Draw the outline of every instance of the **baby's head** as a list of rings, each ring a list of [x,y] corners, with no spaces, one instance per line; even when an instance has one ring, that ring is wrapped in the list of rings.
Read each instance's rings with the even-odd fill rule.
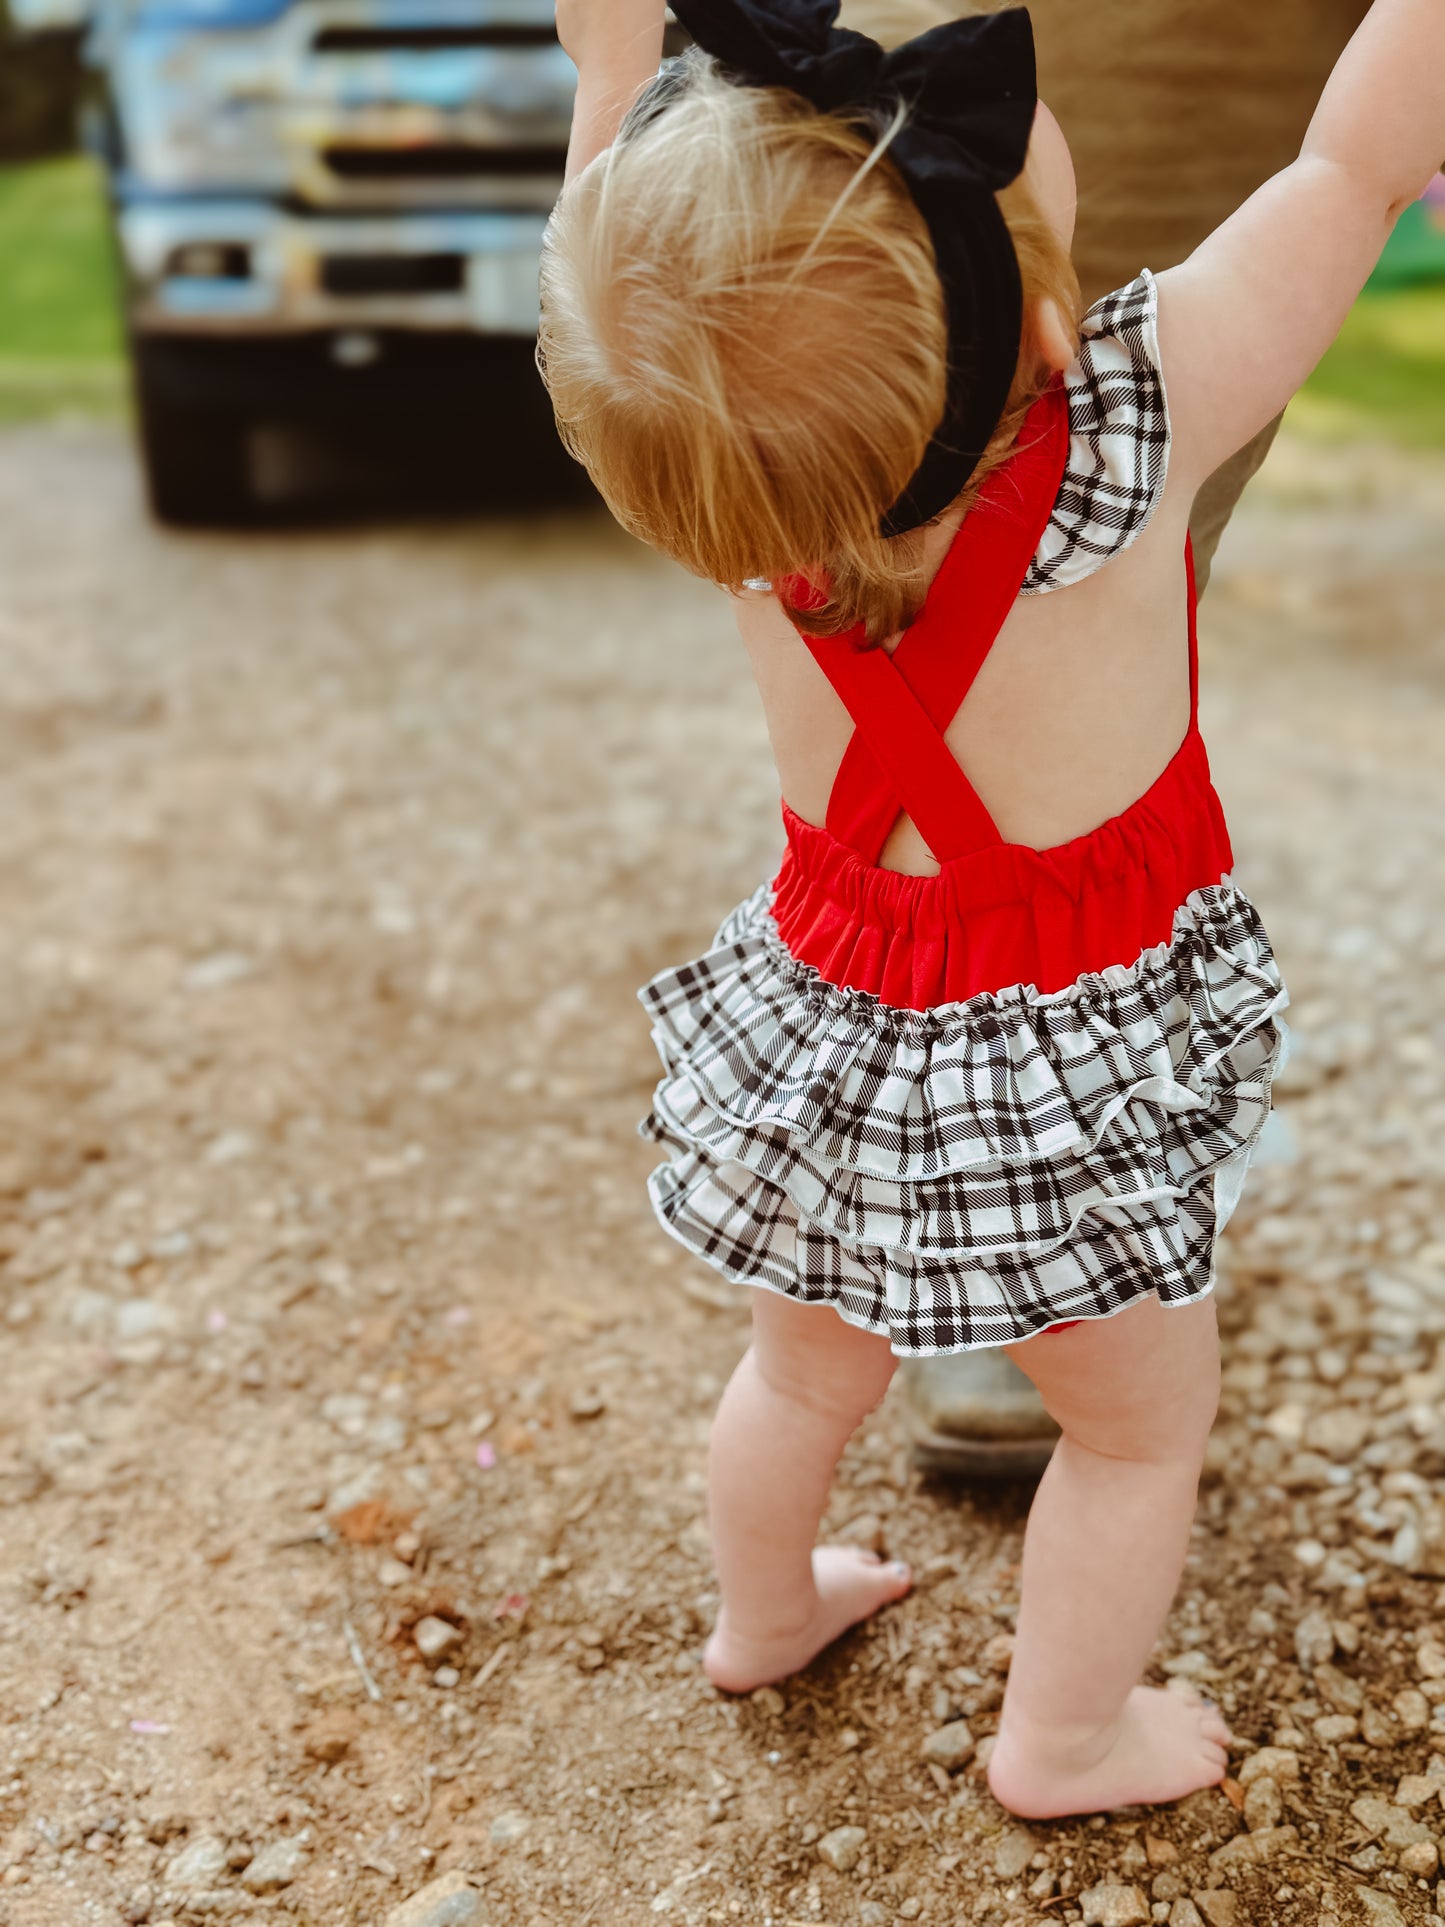
[[[662,76],[634,110],[616,143],[567,190],[554,219],[543,272],[542,363],[563,434],[622,524],[702,577],[736,590],[749,578],[803,575],[830,585],[828,606],[807,611],[810,633],[837,633],[861,621],[879,638],[910,621],[921,599],[918,538],[883,536],[879,522],[909,484],[945,411],[949,348],[944,302],[928,228],[875,127],[820,111],[784,89],[736,85],[695,49]],[[1009,451],[1028,407],[1076,349],[1078,294],[1068,252],[1073,182],[1061,133],[1041,108],[1025,174],[998,197],[1021,268],[1025,321],[1009,402],[968,491]],[[913,33],[940,17],[914,2],[906,26]]]

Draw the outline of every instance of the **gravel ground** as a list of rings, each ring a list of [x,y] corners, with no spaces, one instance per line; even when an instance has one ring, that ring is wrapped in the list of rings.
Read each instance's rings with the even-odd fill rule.
[[[778,829],[763,732],[718,599],[634,549],[593,514],[230,539],[162,537],[145,523],[118,431],[30,428],[0,437],[0,643],[6,664],[0,1219],[0,1919],[14,1927],[277,1918],[329,1927],[608,1927],[608,1923],[992,1923],[992,1927],[1412,1923],[1434,1918],[1445,1787],[1445,1226],[1445,1037],[1433,978],[1445,964],[1444,465],[1282,444],[1233,533],[1206,607],[1206,716],[1247,882],[1264,906],[1296,995],[1298,1046],[1267,1152],[1228,1247],[1226,1394],[1185,1586],[1158,1657],[1163,1674],[1206,1682],[1241,1736],[1234,1781],[1171,1810],[1022,1828],[992,1804],[978,1770],[1002,1691],[1026,1494],[952,1491],[911,1474],[887,1409],[849,1450],[832,1524],[914,1562],[918,1592],[782,1690],[721,1701],[696,1667],[712,1599],[701,1508],[707,1418],[744,1337],[741,1305],[652,1231],[633,1131],[654,1071],[634,984],[700,943],[774,856]]]

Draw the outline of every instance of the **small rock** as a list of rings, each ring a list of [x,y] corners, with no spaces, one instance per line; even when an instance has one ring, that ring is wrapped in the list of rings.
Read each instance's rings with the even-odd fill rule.
[[[440,1660],[461,1642],[462,1634],[456,1626],[436,1616],[428,1615],[417,1622],[413,1630],[413,1639],[418,1650],[428,1662]]]
[[[1305,1427],[1304,1442],[1308,1447],[1338,1461],[1354,1459],[1368,1441],[1371,1427],[1370,1417],[1365,1411],[1353,1406],[1338,1406],[1316,1413]]]
[[[382,1559],[378,1566],[377,1579],[382,1586],[391,1589],[407,1584],[413,1576],[410,1567],[397,1559],[387,1556]]]
[[[1411,1809],[1428,1805],[1441,1790],[1441,1781],[1431,1773],[1405,1775],[1400,1778],[1394,1797],[1395,1805]]]
[[[482,1927],[482,1896],[461,1871],[452,1871],[441,1876],[391,1910],[386,1917],[384,1927]]]
[[[1243,1810],[1246,1824],[1252,1833],[1277,1826],[1282,1819],[1283,1803],[1278,1785],[1269,1776],[1257,1776],[1245,1794]]]
[[[134,1889],[122,1904],[121,1917],[128,1927],[140,1927],[151,1919],[155,1898],[152,1888],[145,1883]]]
[[[837,1828],[824,1835],[818,1843],[817,1850],[820,1858],[838,1873],[850,1873],[857,1867],[866,1843],[866,1833],[863,1828],[849,1825]]]
[[[1225,1889],[1211,1889],[1194,1893],[1193,1900],[1209,1927],[1235,1927],[1238,1920],[1238,1898],[1233,1892]]]
[[[779,1717],[784,1712],[786,1704],[783,1696],[775,1687],[765,1686],[757,1689],[749,1696],[752,1703],[765,1715],[772,1718]]]
[[[1397,1852],[1407,1847],[1431,1841],[1433,1837],[1430,1830],[1424,1823],[1414,1819],[1402,1808],[1378,1796],[1368,1795],[1353,1800],[1350,1807],[1351,1816],[1373,1836],[1383,1840],[1386,1846]]]
[[[1429,1703],[1417,1688],[1407,1687],[1396,1693],[1391,1702],[1395,1714],[1405,1732],[1421,1732],[1430,1724],[1431,1714]]]
[[[115,1320],[118,1339],[125,1343],[162,1336],[173,1330],[178,1322],[176,1314],[171,1307],[159,1301],[145,1298],[136,1298],[123,1301],[116,1308]]]
[[[239,982],[251,975],[255,967],[251,958],[242,953],[234,951],[219,951],[195,962],[186,969],[183,979],[185,986],[190,989],[206,990],[224,987]]]
[[[1178,1868],[1168,1868],[1157,1874],[1151,1884],[1151,1895],[1155,1901],[1170,1904],[1186,1896],[1187,1890],[1187,1883]]]
[[[1204,1927],[1203,1919],[1193,1902],[1188,1897],[1179,1897],[1173,1903],[1168,1918],[1168,1927]]]
[[[988,1640],[982,1650],[981,1660],[986,1670],[1001,1675],[1007,1674],[1011,1664],[1015,1643],[1013,1634],[999,1633]]]
[[[189,1889],[210,1889],[225,1870],[227,1859],[226,1844],[216,1836],[207,1834],[190,1841],[171,1862],[166,1870],[165,1879],[168,1886]]]
[[[494,1817],[489,1829],[489,1839],[493,1845],[505,1848],[512,1845],[526,1834],[531,1824],[527,1816],[515,1811],[506,1811]]]
[[[1422,1679],[1436,1679],[1445,1678],[1445,1646],[1433,1638],[1427,1637],[1421,1641],[1417,1650],[1417,1672]]]
[[[1411,1844],[1400,1851],[1397,1861],[1400,1871],[1410,1877],[1424,1879],[1432,1878],[1440,1866],[1440,1852],[1432,1839]]]
[[[347,1756],[351,1748],[357,1728],[356,1715],[350,1709],[338,1707],[325,1710],[310,1723],[303,1740],[303,1750],[307,1758],[319,1764],[334,1765]]]
[[[1396,1904],[1391,1898],[1377,1890],[1366,1888],[1358,1888],[1355,1896],[1370,1927],[1407,1927],[1407,1923]]]
[[[1266,1862],[1282,1849],[1298,1845],[1298,1827],[1289,1824],[1238,1835],[1210,1854],[1210,1866],[1217,1873],[1256,1866]]]
[[[1300,1776],[1299,1754],[1293,1749],[1278,1746],[1262,1747],[1244,1760],[1238,1770],[1236,1777],[1240,1785],[1247,1790],[1258,1778],[1267,1777],[1275,1782],[1277,1786],[1297,1782]]]
[[[1180,1856],[1178,1847],[1170,1840],[1158,1836],[1146,1835],[1144,1839],[1144,1845],[1147,1862],[1152,1867],[1159,1868],[1174,1865]]]
[[[957,1772],[974,1756],[976,1749],[974,1737],[966,1721],[959,1720],[950,1722],[929,1735],[923,1744],[922,1753],[925,1760],[941,1767],[948,1772]]]
[[[293,1883],[301,1874],[309,1857],[308,1846],[309,1834],[304,1833],[267,1843],[250,1861],[241,1876],[241,1884],[253,1894],[262,1895],[277,1893]]]
[[[569,1413],[573,1419],[582,1422],[597,1418],[606,1412],[606,1403],[600,1392],[593,1388],[586,1388],[575,1392],[569,1400]]]
[[[1326,1745],[1338,1744],[1358,1737],[1359,1722],[1350,1714],[1335,1714],[1320,1717],[1313,1722],[1312,1730],[1320,1743]]]
[[[880,1556],[886,1551],[886,1537],[884,1523],[876,1513],[866,1512],[851,1520],[836,1536],[836,1542],[859,1546]]]
[[[1085,1927],[1149,1927],[1151,1912],[1148,1902],[1139,1887],[1104,1883],[1083,1891],[1079,1896]]]
[[[1395,1722],[1390,1713],[1372,1702],[1367,1702],[1361,1713],[1360,1719],[1362,1738],[1371,1746],[1381,1748],[1393,1746],[1397,1737]]]
[[[1328,1662],[1334,1657],[1336,1641],[1331,1623],[1324,1610],[1316,1609],[1304,1615],[1295,1627],[1294,1646],[1300,1665],[1308,1670]]]
[[[999,1879],[1014,1880],[1025,1871],[1037,1850],[1037,1842],[1029,1832],[1022,1828],[1014,1828],[1004,1833],[996,1848],[994,1858],[994,1870]]]
[[[1315,1684],[1321,1695],[1339,1712],[1360,1713],[1365,1701],[1364,1690],[1358,1682],[1333,1665],[1321,1664],[1315,1668]]]
[[[872,1901],[863,1901],[859,1911],[860,1927],[887,1927],[889,1917],[886,1909],[879,1903]]]
[[[433,1675],[433,1685],[440,1689],[447,1690],[454,1688],[460,1683],[461,1675],[458,1669],[449,1665],[444,1665],[436,1669]]]

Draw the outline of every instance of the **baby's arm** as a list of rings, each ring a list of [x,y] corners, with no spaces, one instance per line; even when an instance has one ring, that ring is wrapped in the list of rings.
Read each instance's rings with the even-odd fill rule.
[[[1324,354],[1377,260],[1396,218],[1424,189],[1445,157],[1445,0],[1378,0],[1342,56],[1322,96],[1298,161],[1268,182],[1182,264],[1159,277],[1161,358],[1170,402],[1174,478],[1192,489],[1279,413]]]
[[[638,93],[657,73],[661,64],[666,10],[665,0],[556,0],[558,38],[578,69],[579,79],[566,166],[566,178],[569,182],[612,142]]]

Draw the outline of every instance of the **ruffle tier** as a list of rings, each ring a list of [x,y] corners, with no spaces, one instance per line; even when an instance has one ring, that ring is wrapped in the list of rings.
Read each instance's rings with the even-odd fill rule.
[[[726,1275],[836,1307],[849,1321],[886,1335],[904,1356],[1013,1342],[1068,1319],[1108,1316],[1150,1292],[1166,1303],[1192,1302],[1212,1287],[1215,1235],[1237,1196],[1248,1156],[1266,1117],[1284,1035],[1277,1017],[1287,1001],[1266,935],[1250,901],[1227,883],[1193,894],[1177,913],[1170,942],[1046,996],[1025,985],[920,1013],[831,985],[791,957],[777,935],[765,889],[735,911],[704,958],[657,977],[641,994],[665,1069],[645,1131],[671,1152],[649,1183],[664,1228]]]

